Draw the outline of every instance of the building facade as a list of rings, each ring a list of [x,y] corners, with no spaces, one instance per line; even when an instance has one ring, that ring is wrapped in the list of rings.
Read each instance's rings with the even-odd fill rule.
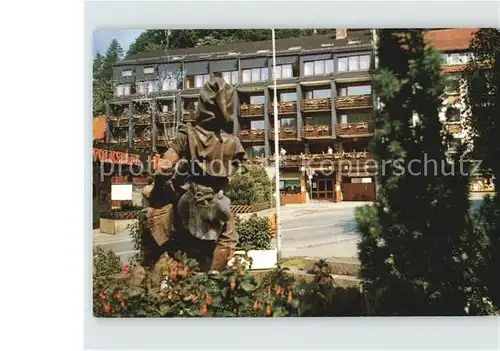
[[[234,132],[239,137],[252,161],[273,165],[275,152],[280,152],[280,187],[282,204],[312,201],[369,201],[375,199],[375,181],[369,160],[368,146],[373,133],[373,117],[374,109],[371,70],[374,64],[373,30],[358,30],[336,29],[330,34],[276,40],[276,68],[272,66],[272,41],[237,43],[219,47],[202,47],[145,53],[125,59],[115,66],[116,93],[114,99],[108,104],[107,143],[142,149],[147,153],[162,153],[167,149],[179,123],[194,120],[199,90],[211,75],[221,76],[236,88]],[[443,52],[443,70],[451,75],[461,71],[456,69],[468,55],[464,53],[472,36],[471,30],[431,30],[426,39]],[[444,123],[458,138],[464,136],[461,121],[460,106],[450,86],[443,112]],[[277,80],[277,100],[278,122],[274,117],[273,69]],[[274,150],[275,128],[278,132],[280,150]],[[445,41],[450,36],[463,38],[455,41]]]

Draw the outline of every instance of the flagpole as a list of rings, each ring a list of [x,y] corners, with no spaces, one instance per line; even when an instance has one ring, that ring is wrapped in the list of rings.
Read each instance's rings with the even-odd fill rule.
[[[272,56],[273,60],[272,71],[273,83],[274,97],[273,102],[274,124],[274,142],[275,164],[275,199],[276,207],[275,211],[276,215],[276,240],[277,258],[279,262],[282,258],[281,237],[281,227],[280,204],[280,186],[279,167],[280,163],[279,140],[279,128],[278,109],[277,90],[275,69],[276,65],[275,29],[272,29]]]

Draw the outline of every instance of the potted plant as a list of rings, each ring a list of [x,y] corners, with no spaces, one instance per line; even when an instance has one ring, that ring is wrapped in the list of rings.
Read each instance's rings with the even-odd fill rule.
[[[266,217],[260,217],[255,214],[245,220],[244,220],[237,216],[235,222],[238,235],[238,249],[234,254],[249,259],[250,263],[249,264],[251,270],[268,269],[276,267],[277,263],[277,249],[271,249],[271,227],[269,219]],[[229,265],[233,264],[230,260]]]

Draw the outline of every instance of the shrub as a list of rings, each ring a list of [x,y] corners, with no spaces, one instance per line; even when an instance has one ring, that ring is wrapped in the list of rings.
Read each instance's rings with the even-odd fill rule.
[[[121,260],[113,251],[104,249],[101,247],[97,246],[93,248],[93,275],[98,277],[107,275],[119,272],[121,267]]]
[[[228,189],[228,196],[231,200],[232,204],[237,205],[249,205],[257,203],[269,202],[271,199],[271,183],[264,167],[260,166],[251,165],[247,167],[249,172],[243,174],[239,174],[231,178]]]
[[[238,236],[238,247],[246,251],[251,250],[266,250],[270,249],[271,239],[271,227],[267,217],[260,217],[255,214],[245,221],[239,217],[235,218],[236,229]]]

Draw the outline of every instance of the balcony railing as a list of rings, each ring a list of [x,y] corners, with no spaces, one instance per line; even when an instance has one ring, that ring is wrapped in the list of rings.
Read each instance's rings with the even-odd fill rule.
[[[325,98],[321,99],[303,99],[301,105],[301,109],[306,112],[309,111],[326,111],[331,110],[331,99],[329,98]]]
[[[147,137],[134,137],[133,140],[133,145],[136,147],[151,147],[151,143],[152,139],[150,136],[145,136]]]
[[[155,119],[157,123],[173,123],[174,119],[175,116],[173,111],[169,111],[167,112],[160,112],[156,115]]]
[[[111,126],[115,128],[121,128],[128,127],[130,118],[126,116],[109,116],[108,119]]]
[[[360,122],[358,123],[342,123],[337,126],[337,135],[340,137],[346,137],[367,136],[373,134],[373,127],[372,123],[368,122]]]
[[[196,112],[193,110],[183,110],[183,114],[182,114],[184,123],[185,122],[191,122],[195,121],[196,117]]]
[[[238,131],[237,135],[240,140],[246,142],[260,141],[264,141],[265,139],[265,131],[261,129],[253,129],[251,130],[242,130]]]
[[[263,116],[264,114],[264,105],[260,104],[243,104],[239,106],[239,116],[242,117]]]
[[[134,121],[135,125],[139,126],[142,125],[146,126],[151,124],[151,115],[147,114],[142,114],[138,115],[134,115]]]
[[[116,145],[128,144],[128,138],[126,137],[118,137],[116,138],[111,138],[110,140],[110,144],[118,144]]]
[[[297,101],[286,101],[284,102],[279,102],[278,105],[278,114],[295,114],[297,109],[296,108]],[[270,113],[274,113],[274,104],[272,103],[270,104],[269,105],[269,111]]]
[[[160,135],[158,135],[155,140],[156,146],[165,147],[169,147],[172,138],[168,136]]]
[[[352,109],[365,108],[372,107],[372,95],[347,95],[345,96],[339,96],[335,98],[335,109]]]
[[[352,152],[337,152],[330,154],[325,153],[323,154],[304,154],[296,155],[296,154],[280,156],[280,162],[281,166],[285,167],[290,166],[313,166],[321,165],[321,163],[330,163],[331,166],[333,163],[337,164],[342,161],[351,162],[356,165],[358,162],[363,165],[365,161],[371,158],[371,154],[366,151],[358,152],[354,151]],[[270,162],[274,162],[275,160],[274,154],[268,158]]]
[[[306,125],[301,128],[303,138],[315,139],[326,138],[332,138],[332,130],[331,126],[327,125]]]
[[[296,139],[297,137],[297,131],[295,128],[289,127],[281,127],[283,128],[279,128],[278,135],[279,133],[279,139],[281,140],[285,140]],[[270,131],[270,138],[274,140],[275,133],[273,128],[271,128]]]

